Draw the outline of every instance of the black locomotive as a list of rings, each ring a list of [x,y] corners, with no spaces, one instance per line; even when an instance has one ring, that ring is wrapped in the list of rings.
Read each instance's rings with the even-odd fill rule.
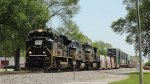
[[[52,67],[52,66],[53,54],[54,54],[52,50],[55,48],[54,45],[55,41],[58,40],[58,36],[55,34],[54,33],[41,30],[36,30],[38,31],[31,31],[28,35],[28,37],[26,43],[26,62],[25,64],[26,68],[30,69],[41,68]]]

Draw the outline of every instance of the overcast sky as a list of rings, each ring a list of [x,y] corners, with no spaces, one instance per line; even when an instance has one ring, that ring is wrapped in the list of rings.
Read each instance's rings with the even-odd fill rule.
[[[112,44],[112,46],[116,48],[120,48],[123,51],[131,55],[135,55],[135,53],[133,45],[130,45],[126,43],[125,38],[126,40],[126,35],[124,35],[122,36],[112,31],[111,26],[112,21],[114,21],[120,18],[120,17],[124,17],[126,14],[127,13],[125,9],[125,5],[122,4],[122,0],[80,0],[79,5],[80,3],[80,10],[79,14],[74,17],[74,21],[76,22],[82,32],[94,41],[97,40],[101,40],[108,43]]]

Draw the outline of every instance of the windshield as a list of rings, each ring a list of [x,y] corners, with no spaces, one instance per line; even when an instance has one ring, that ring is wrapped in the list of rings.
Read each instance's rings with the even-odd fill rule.
[[[44,37],[48,37],[52,39],[54,39],[55,38],[53,33],[49,32],[32,32],[28,34],[28,39],[34,38],[38,38],[36,37],[40,38]]]

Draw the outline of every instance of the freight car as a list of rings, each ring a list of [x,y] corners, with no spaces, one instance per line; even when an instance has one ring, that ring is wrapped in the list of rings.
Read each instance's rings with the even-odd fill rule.
[[[108,53],[107,53],[110,58],[111,66],[113,68],[126,67],[130,66],[129,65],[129,55],[122,51],[118,49],[114,48],[110,48],[109,50],[108,48]]]

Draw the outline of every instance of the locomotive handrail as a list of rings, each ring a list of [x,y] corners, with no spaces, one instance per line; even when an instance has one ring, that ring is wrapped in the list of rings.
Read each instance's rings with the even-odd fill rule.
[[[45,47],[52,56],[54,56],[54,55],[45,45]]]

